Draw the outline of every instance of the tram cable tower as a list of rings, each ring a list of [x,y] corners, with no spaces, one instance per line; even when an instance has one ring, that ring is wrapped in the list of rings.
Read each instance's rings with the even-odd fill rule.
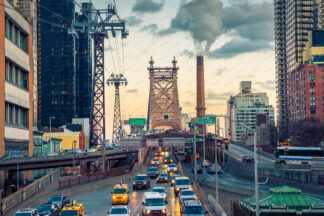
[[[123,74],[111,74],[110,78],[107,80],[107,84],[108,86],[113,85],[115,86],[115,92],[114,111],[113,130],[112,138],[112,142],[115,143],[119,143],[120,141],[122,130],[121,114],[120,109],[120,101],[119,86],[124,85],[126,86],[127,85],[127,81]]]
[[[83,12],[89,16],[88,23],[72,23],[72,29],[78,31],[88,28],[94,42],[94,72],[93,76],[92,93],[92,113],[90,122],[91,128],[90,138],[92,147],[93,146],[103,145],[105,138],[106,140],[105,131],[105,103],[104,96],[105,92],[104,59],[104,40],[109,37],[108,32],[111,32],[112,37],[116,37],[116,32],[120,30],[122,39],[126,38],[128,36],[128,32],[125,27],[125,21],[120,19],[117,13],[115,5],[108,4],[107,8],[103,9],[97,9],[93,7],[89,7],[83,8]]]

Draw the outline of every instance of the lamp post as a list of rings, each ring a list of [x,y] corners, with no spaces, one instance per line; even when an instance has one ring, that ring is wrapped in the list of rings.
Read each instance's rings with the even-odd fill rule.
[[[52,143],[51,140],[52,142],[52,137],[51,124],[51,120],[56,118],[54,117],[56,116],[51,116],[50,118],[49,116],[50,128],[50,148],[52,147]]]
[[[259,192],[258,173],[258,169],[257,152],[257,147],[256,143],[257,141],[257,137],[256,130],[243,124],[242,123],[235,120],[226,115],[206,115],[206,117],[215,117],[213,118],[222,117],[227,118],[239,125],[245,128],[254,132],[254,158],[255,164],[254,168],[255,182],[255,193],[256,211],[256,216],[258,216],[260,215],[259,210]],[[217,175],[217,169],[216,171],[216,177]],[[217,143],[216,144],[217,146]]]
[[[73,155],[73,175],[74,177],[76,173],[75,170],[75,153],[74,149],[76,144],[76,140],[74,140],[73,143],[72,147]]]

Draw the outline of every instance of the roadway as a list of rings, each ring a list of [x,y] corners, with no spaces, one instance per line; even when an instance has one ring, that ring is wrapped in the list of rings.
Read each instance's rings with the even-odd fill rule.
[[[173,187],[171,187],[170,183],[156,183],[156,180],[151,179],[151,188],[148,190],[137,190],[133,191],[132,187],[132,183],[128,183],[130,194],[129,201],[128,205],[127,205],[130,211],[132,216],[141,215],[142,199],[145,192],[152,190],[153,187],[158,186],[162,186],[166,188],[168,202],[167,207],[167,211],[169,216],[177,216],[181,215],[180,212],[180,208],[179,199],[175,195],[173,191]],[[73,197],[71,199],[84,204],[87,216],[102,216],[107,215],[107,211],[109,211],[112,207],[111,201],[112,197],[111,192],[113,189],[113,187],[108,187],[108,188],[101,190]],[[154,158],[154,151],[152,151],[150,158]]]
[[[226,153],[233,157],[235,159],[239,161],[242,161],[242,157],[245,155],[254,155],[254,153],[251,149],[245,148],[235,144],[231,143],[228,150],[226,150]],[[274,160],[263,156],[264,155],[258,155],[258,162],[261,164],[274,164],[275,162]]]

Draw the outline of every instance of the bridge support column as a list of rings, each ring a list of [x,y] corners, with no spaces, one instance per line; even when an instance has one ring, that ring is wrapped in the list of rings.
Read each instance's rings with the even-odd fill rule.
[[[138,163],[143,163],[144,161],[145,156],[146,148],[141,148],[139,149],[138,150]]]

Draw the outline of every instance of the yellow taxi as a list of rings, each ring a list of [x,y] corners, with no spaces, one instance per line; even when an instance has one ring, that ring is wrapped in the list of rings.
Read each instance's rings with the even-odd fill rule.
[[[129,194],[128,185],[126,184],[121,184],[123,183],[115,185],[112,194],[112,204],[128,204],[129,198]]]
[[[77,202],[74,200],[73,200],[72,204],[68,204],[63,207],[61,211],[60,216],[85,216],[85,210],[83,204],[79,203],[75,203]]]

